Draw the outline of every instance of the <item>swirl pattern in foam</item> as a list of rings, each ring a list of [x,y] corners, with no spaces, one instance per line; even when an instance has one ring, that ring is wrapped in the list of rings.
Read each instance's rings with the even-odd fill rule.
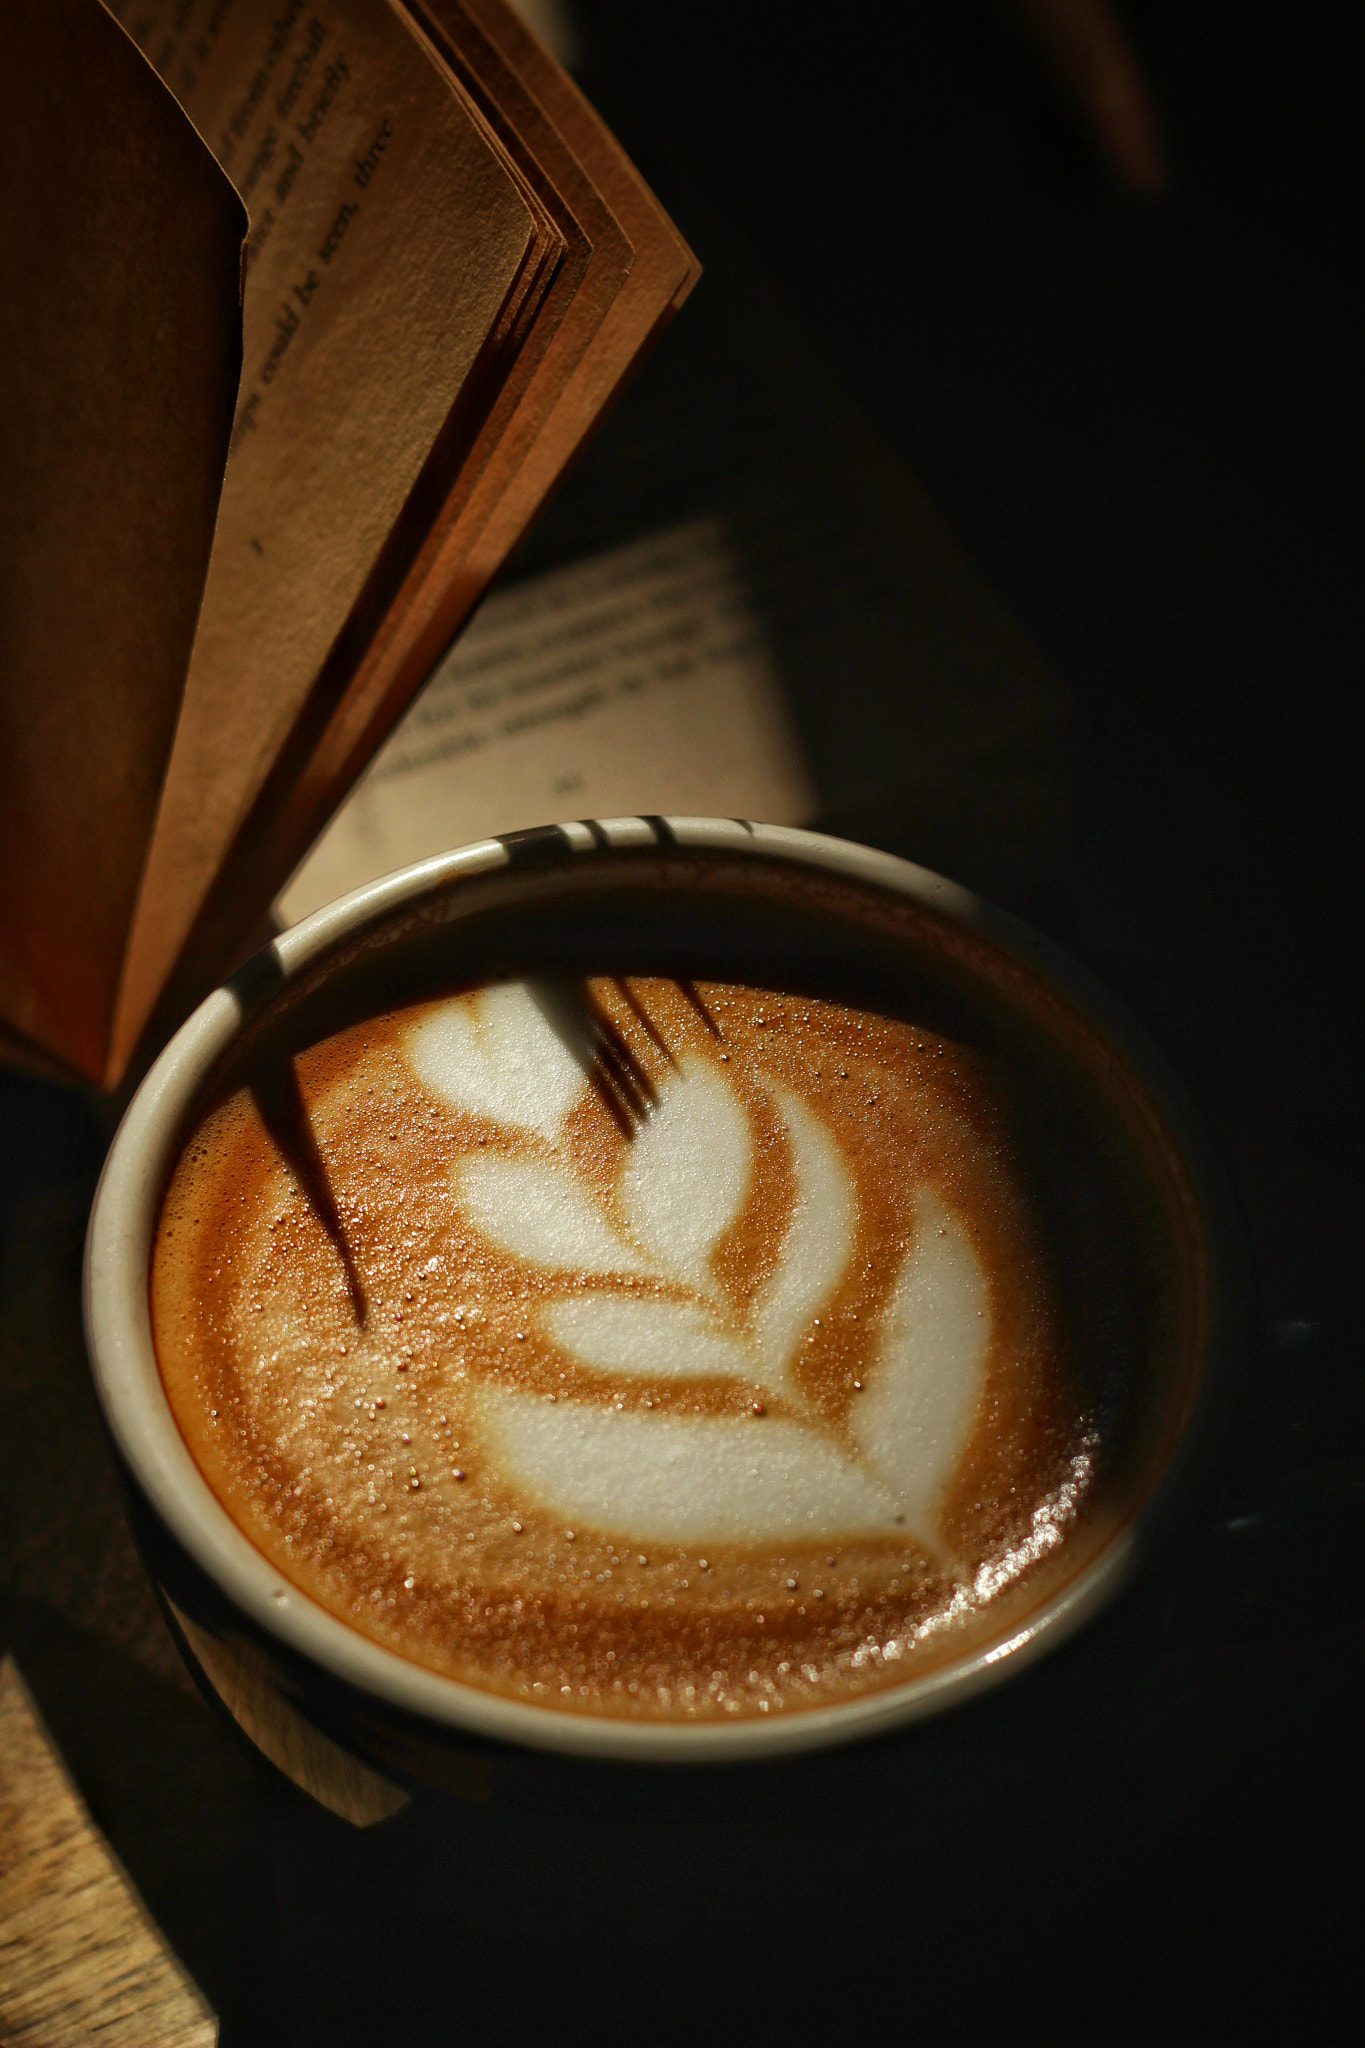
[[[917,1025],[824,1000],[747,987],[599,979],[574,987],[502,982],[395,1012],[327,1038],[294,1062],[301,1098],[365,1309],[358,1315],[341,1250],[246,1089],[211,1109],[184,1153],[163,1205],[151,1287],[158,1356],[176,1416],[202,1471],[247,1534],[305,1591],[379,1641],[467,1682],[577,1710],[688,1718],[801,1708],[888,1682],[1013,1592],[1037,1560],[1021,1540],[1044,1508],[1060,1530],[1082,1505],[1087,1419],[1074,1395],[1042,1233],[989,1059]]]

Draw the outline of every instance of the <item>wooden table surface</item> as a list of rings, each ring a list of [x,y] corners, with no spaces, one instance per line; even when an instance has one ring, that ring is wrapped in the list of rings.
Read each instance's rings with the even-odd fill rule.
[[[76,2048],[88,2042],[114,2048],[211,2048],[219,2036],[216,2019],[160,1932],[75,1789],[12,1658],[0,1662],[0,2039],[6,2048]]]

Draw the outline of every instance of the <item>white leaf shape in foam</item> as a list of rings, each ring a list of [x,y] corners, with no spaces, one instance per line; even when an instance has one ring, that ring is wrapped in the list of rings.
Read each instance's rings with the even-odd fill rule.
[[[658,1103],[632,1141],[618,1187],[622,1211],[634,1236],[659,1262],[707,1290],[712,1283],[706,1267],[710,1254],[740,1208],[750,1186],[753,1147],[748,1117],[735,1088],[707,1061],[691,1061],[669,1076],[661,1088]]]
[[[743,1378],[751,1374],[754,1361],[745,1343],[719,1329],[701,1306],[632,1294],[595,1292],[558,1298],[549,1304],[539,1318],[540,1327],[578,1363],[592,1371],[652,1379]]]
[[[794,1207],[775,1269],[759,1301],[754,1322],[754,1338],[772,1385],[784,1383],[794,1348],[809,1322],[828,1298],[847,1267],[854,1237],[854,1202],[850,1173],[829,1131],[796,1095],[776,1082],[768,1084],[785,1123],[792,1151],[797,1189]]]
[[[854,1403],[850,1420],[854,1441],[873,1472],[893,1490],[907,1527],[932,1549],[938,1549],[937,1512],[942,1493],[964,1449],[980,1401],[984,1364],[992,1327],[988,1285],[976,1251],[953,1214],[934,1193],[922,1187],[917,1198],[915,1235],[887,1307],[879,1355],[865,1391]]]
[[[584,1070],[547,1021],[524,983],[509,981],[443,1002],[408,1032],[407,1056],[424,1084],[455,1108],[554,1138],[569,1108],[585,1085]]]
[[[483,1235],[503,1250],[540,1266],[609,1275],[651,1271],[637,1251],[617,1236],[580,1181],[565,1167],[491,1151],[459,1160],[452,1176],[458,1202]]]
[[[476,1414],[481,1441],[503,1478],[556,1515],[637,1541],[774,1543],[804,1538],[823,1540],[895,1527],[895,1501],[826,1437],[795,1422],[780,1419],[683,1417],[600,1408],[575,1402],[551,1404],[526,1393],[486,1383],[479,1392]]]

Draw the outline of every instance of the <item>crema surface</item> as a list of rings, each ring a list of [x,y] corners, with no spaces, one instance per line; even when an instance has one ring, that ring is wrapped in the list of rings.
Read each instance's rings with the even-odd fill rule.
[[[600,977],[580,983],[503,982],[409,1007],[338,1032],[213,1106],[185,1148],[162,1205],[150,1290],[159,1363],[176,1419],[211,1488],[255,1545],[297,1586],[364,1634],[421,1664],[486,1689],[568,1710],[687,1720],[801,1710],[897,1681],[955,1652],[988,1610],[1021,1600],[1088,1506],[1093,1423],[1077,1396],[1046,1238],[995,1069],[984,1055],[917,1025],[834,1002],[744,986]]]

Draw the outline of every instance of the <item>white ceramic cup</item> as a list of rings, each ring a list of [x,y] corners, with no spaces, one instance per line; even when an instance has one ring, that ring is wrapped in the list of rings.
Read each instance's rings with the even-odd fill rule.
[[[690,1763],[772,1757],[885,1732],[993,1685],[1070,1634],[1116,1593],[1142,1552],[1189,1454],[1237,1321],[1235,1243],[1217,1170],[1181,1092],[1143,1035],[1077,965],[1019,922],[932,873],[870,849],[801,831],[727,820],[627,818],[569,824],[477,843],[401,871],[337,901],[279,937],[244,972],[204,1001],[161,1053],[124,1115],[99,1184],[88,1233],[85,1278],[86,1336],[99,1399],[135,1496],[136,1519],[158,1578],[169,1582],[163,1556],[180,1559],[176,1598],[191,1603],[201,1589],[200,1621],[220,1638],[236,1640],[303,1714],[370,1760],[439,1781],[442,1754],[475,1738],[609,1760]],[[341,975],[382,972],[386,952],[421,932],[458,952],[462,921],[529,902],[599,896],[608,919],[618,898],[639,926],[664,882],[674,892],[723,886],[735,901],[776,888],[882,921],[902,912],[940,941],[955,970],[985,975],[1006,1007],[1016,999],[1108,1090],[1147,1162],[1153,1203],[1170,1224],[1170,1285],[1181,1293],[1177,1354],[1165,1359],[1152,1389],[1146,1458],[1111,1534],[1027,1614],[931,1669],[837,1705],[719,1723],[662,1723],[564,1711],[500,1697],[422,1668],[362,1635],[301,1593],[251,1545],[200,1476],[177,1429],[159,1377],[149,1315],[149,1269],[160,1196],[207,1080],[266,1007]]]

